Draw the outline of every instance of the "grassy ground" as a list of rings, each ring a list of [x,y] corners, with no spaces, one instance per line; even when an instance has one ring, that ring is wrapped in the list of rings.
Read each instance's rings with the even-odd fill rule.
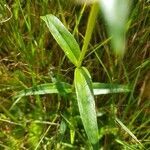
[[[63,149],[89,149],[90,145],[88,141],[79,114],[75,96],[65,94],[51,94],[23,97],[17,103],[14,97],[21,90],[44,83],[54,82],[55,80],[64,82],[73,83],[73,75],[74,67],[66,58],[64,54],[49,32],[45,25],[39,17],[50,13],[56,15],[74,36],[80,45],[82,45],[86,29],[90,6],[88,6],[83,10],[83,5],[77,5],[68,0],[64,4],[63,0],[50,1],[46,0],[21,1],[17,0],[15,1],[11,0],[7,1],[3,0],[0,3],[0,149]],[[84,60],[83,65],[87,67],[91,74],[92,80],[97,82],[116,83],[130,85],[132,89],[130,93],[114,94],[95,96],[96,106],[100,137],[100,145],[103,150],[118,150],[122,149],[126,150],[149,149],[150,145],[150,117],[149,119],[150,111],[150,96],[149,92],[150,88],[150,69],[149,32],[149,2],[146,0],[134,0],[129,19],[129,27],[127,35],[127,42],[126,51],[123,60],[116,63],[117,59],[112,52],[106,31],[106,25],[100,13],[93,33],[88,52]],[[115,115],[120,120],[114,120]],[[81,21],[77,21],[81,15]],[[104,42],[103,46],[98,46]]]

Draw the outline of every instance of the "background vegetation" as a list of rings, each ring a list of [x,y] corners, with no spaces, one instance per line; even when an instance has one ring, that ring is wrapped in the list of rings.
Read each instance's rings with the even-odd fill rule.
[[[18,0],[1,0],[0,5],[0,149],[90,149],[90,144],[87,139],[79,114],[75,96],[64,93],[49,95],[50,94],[22,97],[17,103],[14,97],[21,90],[36,86],[43,83],[49,83],[57,81],[67,82],[72,84],[74,76],[74,67],[66,58],[61,49],[55,41],[40,17],[49,14],[53,14],[57,16],[71,33],[73,34],[80,45],[84,44],[83,43],[90,9],[90,5],[86,6],[78,5],[70,0],[65,1],[61,0],[33,0],[32,2],[28,0],[24,1]],[[149,38],[149,0],[134,0],[132,5],[131,12],[129,17],[128,26],[126,50],[123,60],[119,61],[112,51],[106,30],[106,26],[101,13],[99,13],[90,43],[89,48],[83,63],[88,69],[91,74],[93,81],[100,82],[123,84],[131,86],[131,93],[114,94],[95,96],[96,107],[98,123],[100,135],[100,146],[105,150],[117,150],[124,149],[126,150],[149,149],[150,145],[150,132],[149,128],[150,120],[149,116],[150,98],[149,90],[150,86],[150,74],[149,69],[150,63]],[[114,120],[114,116],[118,116],[119,120]]]

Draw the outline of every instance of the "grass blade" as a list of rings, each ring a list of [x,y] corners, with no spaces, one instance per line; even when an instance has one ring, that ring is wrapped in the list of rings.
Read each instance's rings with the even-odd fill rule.
[[[117,118],[115,118],[115,121],[121,126],[123,130],[127,132],[139,145],[140,143],[140,146],[144,148],[142,144],[141,143],[137,138],[125,125]]]
[[[60,46],[65,53],[66,55],[72,63],[76,66],[77,66],[77,64],[80,54],[80,49],[78,44],[73,36],[66,28],[58,18],[51,14],[48,15],[40,17],[42,18],[40,19],[44,20],[46,24],[54,38]]]
[[[95,107],[94,96],[93,91],[91,78],[89,73],[87,69],[83,67],[81,68],[76,68],[75,73],[75,87],[77,98],[79,110],[84,127],[86,132],[89,139],[89,140],[95,149],[98,149],[98,139],[99,141],[98,128],[97,121]]]

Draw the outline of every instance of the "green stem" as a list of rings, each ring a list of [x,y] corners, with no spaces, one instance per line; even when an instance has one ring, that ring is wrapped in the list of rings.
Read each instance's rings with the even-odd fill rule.
[[[93,3],[90,13],[88,20],[87,27],[85,35],[85,37],[81,53],[78,63],[78,67],[80,67],[82,64],[84,58],[87,51],[88,46],[91,38],[91,34],[92,35],[96,20],[98,13],[99,7],[97,3]]]
[[[78,26],[80,22],[84,12],[85,11],[86,3],[84,4],[82,9],[76,22],[76,25],[75,26],[72,34],[75,35],[75,34],[78,30]]]

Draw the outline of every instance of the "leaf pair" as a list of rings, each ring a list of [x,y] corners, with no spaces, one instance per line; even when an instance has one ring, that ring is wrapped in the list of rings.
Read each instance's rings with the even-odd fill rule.
[[[78,44],[73,36],[65,27],[58,18],[51,14],[48,15],[40,17],[42,18],[40,19],[44,20],[46,24],[54,38],[57,42],[64,52],[65,54],[74,65],[77,66],[79,57],[80,57],[80,49]]]
[[[48,83],[42,84],[35,86],[32,87],[21,91],[17,93],[18,94],[14,96],[14,99],[20,98],[26,96],[37,95],[54,94],[60,94],[60,96],[62,92],[66,94],[73,93],[72,88],[72,86],[70,84],[63,82],[58,83],[60,84],[56,83]],[[130,92],[131,90],[128,86],[124,85],[113,84],[105,83],[93,82],[92,85],[94,95],[110,94],[113,93]]]
[[[86,132],[90,142],[94,148],[98,149],[98,144],[99,138],[97,121],[97,117],[95,109],[94,95],[93,91],[91,78],[89,73],[87,69],[85,67],[79,68],[78,67],[79,60],[80,54],[80,49],[78,44],[72,35],[56,17],[52,15],[47,15],[42,17],[41,17],[46,23],[51,33],[66,55],[73,64],[77,67],[75,70],[74,81],[75,79],[75,86],[78,104],[80,115]]]
[[[108,84],[96,83],[92,83],[92,81],[90,75],[88,71],[85,67],[78,67],[79,59],[79,58],[81,54],[80,49],[78,44],[71,33],[66,29],[64,25],[60,22],[58,18],[50,14],[42,17],[40,17],[44,20],[48,27],[51,33],[66,55],[73,64],[77,67],[75,70],[74,76],[75,90],[77,97],[78,105],[80,114],[83,124],[84,127],[89,140],[92,145],[94,149],[99,149],[98,145],[99,137],[97,121],[97,117],[95,107],[94,94],[97,95],[102,94],[113,93],[124,92],[128,92],[129,89],[119,85],[116,85],[112,86]],[[47,92],[52,93],[59,93],[58,87],[56,86],[51,85],[51,89],[47,90],[48,86],[46,85],[44,86],[43,86]],[[62,84],[64,85],[60,87],[65,89],[62,90],[67,92],[65,93],[71,93],[70,88],[68,84]],[[42,91],[38,91],[37,93],[42,94]],[[29,91],[27,92],[31,94]]]

